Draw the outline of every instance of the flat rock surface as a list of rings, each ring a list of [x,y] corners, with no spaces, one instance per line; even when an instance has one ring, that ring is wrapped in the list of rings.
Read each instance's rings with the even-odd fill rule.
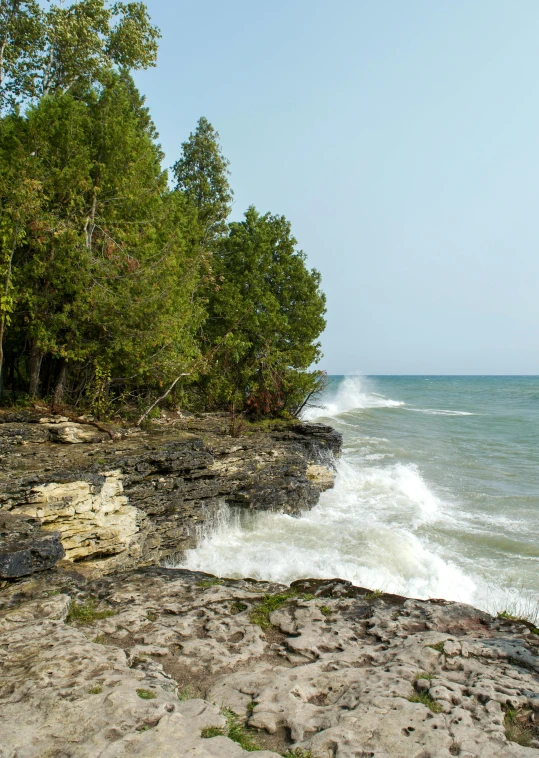
[[[261,758],[283,755],[291,748],[310,758],[451,758],[536,758],[539,754],[539,637],[530,625],[489,616],[468,606],[442,601],[421,601],[370,592],[340,580],[304,580],[287,587],[248,580],[225,580],[189,571],[146,568],[89,581],[73,571],[54,570],[5,586],[0,592],[0,750],[1,758],[121,758],[229,757],[248,755],[241,746],[228,738],[231,720],[262,748]]]

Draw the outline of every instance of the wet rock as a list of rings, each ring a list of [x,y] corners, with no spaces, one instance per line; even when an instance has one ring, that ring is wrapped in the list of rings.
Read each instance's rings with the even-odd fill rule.
[[[35,572],[52,568],[65,554],[61,541],[59,532],[45,532],[41,527],[40,519],[0,513],[0,579],[12,579],[29,575]]]

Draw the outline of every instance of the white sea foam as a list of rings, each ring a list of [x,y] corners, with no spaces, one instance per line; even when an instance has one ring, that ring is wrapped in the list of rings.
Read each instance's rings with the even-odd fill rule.
[[[198,549],[189,551],[181,566],[195,570],[203,570],[221,576],[246,576],[286,583],[302,577],[341,577],[358,585],[421,597],[441,597],[470,602],[477,586],[455,564],[438,556],[416,532],[420,526],[435,521],[443,511],[443,502],[430,490],[416,466],[399,464],[393,466],[359,468],[342,459],[339,463],[335,489],[323,494],[319,504],[301,518],[269,513],[247,516],[242,519],[221,520],[213,533],[204,537]]]
[[[364,392],[361,377],[351,376],[344,379],[340,384],[334,397],[327,399],[318,407],[307,407],[302,415],[305,420],[314,420],[321,417],[334,417],[350,411],[374,408],[387,408],[404,406],[405,402],[389,399],[377,393]]]
[[[407,408],[406,410],[423,413],[430,415],[451,416],[472,416],[477,414],[471,412],[463,411],[458,411],[442,409],[429,409],[411,408]]]

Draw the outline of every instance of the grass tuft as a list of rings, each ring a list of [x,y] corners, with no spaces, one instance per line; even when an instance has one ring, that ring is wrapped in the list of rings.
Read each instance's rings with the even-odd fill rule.
[[[72,599],[66,619],[66,623],[77,622],[81,624],[89,624],[95,621],[113,616],[116,612],[110,609],[98,611],[97,608],[98,603],[96,599],[91,599],[84,603],[78,603]]]
[[[255,606],[251,611],[249,615],[250,622],[259,626],[264,630],[271,627],[270,617],[271,613],[285,605],[291,599],[297,597],[297,592],[293,590],[289,590],[283,593],[266,594],[262,603]]]
[[[138,696],[142,699],[147,700],[155,699],[156,697],[156,693],[150,690],[144,689],[137,689],[136,691]]]
[[[535,739],[539,739],[539,730],[532,724],[526,723],[527,717],[522,711],[518,711],[506,706],[504,722],[506,737],[509,741],[514,742],[525,747],[530,747]]]
[[[157,620],[158,616],[154,611],[150,610],[148,610],[146,614],[146,618],[150,621],[153,622]]]
[[[185,686],[177,691],[177,696],[180,701],[184,701],[192,699],[196,699],[202,697],[201,693],[194,689],[189,686]]]
[[[248,704],[247,709],[247,713],[249,717],[252,716],[253,713],[256,706],[257,704],[258,706],[258,701],[253,700]]]
[[[331,608],[325,605],[323,606],[321,606],[320,609],[321,613],[325,616],[328,617],[332,615],[332,611]]]
[[[367,600],[372,600],[377,598],[384,594],[383,590],[377,589],[371,592],[367,593],[362,597]]]
[[[210,738],[218,736],[226,736],[230,739],[235,742],[244,750],[250,752],[262,750],[241,723],[238,716],[231,709],[223,708],[221,712],[227,721],[226,727],[209,726],[204,728],[201,732],[201,738]]]
[[[433,700],[428,694],[424,693],[418,693],[414,692],[408,699],[411,703],[421,703],[426,706],[434,713],[441,713],[442,709],[441,705]]]
[[[436,675],[421,671],[416,673],[415,678],[416,681],[422,679],[424,679],[430,681],[434,678],[434,676]]]
[[[505,610],[501,612],[496,616],[500,619],[509,620],[527,626],[534,635],[539,635],[539,628],[537,627],[528,619],[520,616],[514,615]]]
[[[440,653],[444,653],[444,649],[445,641],[444,642],[440,642],[435,644],[429,645],[426,646],[431,648],[435,650]]]
[[[209,727],[204,727],[201,731],[201,738],[212,738],[218,736],[226,736],[226,729],[221,727],[211,726],[207,726]]]
[[[302,748],[296,748],[286,752],[282,758],[316,758],[310,750],[306,750]]]
[[[201,581],[197,583],[197,586],[203,589],[209,588],[217,585],[221,585],[223,584],[223,580],[215,577],[210,579],[205,580],[201,580]]]
[[[228,729],[227,734],[228,738],[239,744],[242,749],[249,752],[259,751],[261,749],[252,737],[246,731],[242,725],[237,715],[231,710],[226,708],[221,711],[228,723]]]
[[[88,690],[88,693],[93,695],[100,694],[103,690],[104,689],[100,686],[94,686]]]

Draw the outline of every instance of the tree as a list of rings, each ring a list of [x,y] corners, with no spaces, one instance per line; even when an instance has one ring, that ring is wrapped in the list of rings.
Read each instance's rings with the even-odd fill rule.
[[[317,339],[324,328],[325,298],[320,289],[320,276],[317,271],[306,269],[304,252],[297,250],[289,222],[283,216],[261,215],[250,206],[243,221],[231,223],[229,235],[222,240],[214,259],[215,286],[210,288],[207,320],[204,330],[205,343],[210,345],[228,335],[206,378],[205,390],[211,405],[232,407],[258,415],[297,411],[308,394],[315,388],[321,372],[307,370],[322,357]]]
[[[54,402],[60,403],[67,383],[78,387],[77,394],[96,391],[112,382],[145,388],[168,380],[199,354],[193,334],[202,321],[203,307],[194,296],[201,275],[197,249],[188,243],[189,229],[195,222],[194,212],[183,196],[168,189],[167,175],[161,168],[162,153],[156,142],[156,132],[144,103],[129,75],[114,75],[106,87],[82,99],[69,94],[44,97],[37,106],[29,108],[26,118],[11,116],[4,123],[17,119],[23,123],[24,147],[20,164],[32,167],[34,180],[39,183],[43,200],[38,213],[28,220],[15,252],[18,284],[15,315],[16,325],[29,341],[29,394],[38,392],[39,369],[45,356],[47,369],[46,387],[54,387]]]
[[[38,3],[33,0],[0,0],[0,113],[3,108],[13,106],[23,98],[25,94],[33,90],[34,86],[32,75],[36,68],[38,59],[38,50],[43,40],[43,15]]]
[[[22,119],[16,116],[9,119],[0,120],[0,398],[2,397],[4,382],[4,337],[11,323],[19,289],[16,273],[17,265],[17,253],[26,236],[29,222],[38,215],[43,199],[41,183],[34,178],[26,159],[24,134],[26,125]]]
[[[230,212],[233,194],[228,181],[228,172],[229,161],[223,156],[219,141],[219,135],[206,118],[200,117],[196,130],[182,146],[182,157],[174,164],[173,171],[176,181],[176,190],[184,195],[196,210],[200,234],[200,242],[204,248],[211,248],[216,239],[226,232],[226,221]]]
[[[74,88],[80,93],[84,93],[97,83],[104,84],[113,70],[132,70],[155,65],[159,30],[151,25],[145,5],[141,2],[115,2],[111,4],[104,0],[79,0],[68,7],[52,3],[48,10],[42,10],[36,0],[0,0],[0,112],[28,102],[36,103],[41,97],[52,94],[69,92]]]

